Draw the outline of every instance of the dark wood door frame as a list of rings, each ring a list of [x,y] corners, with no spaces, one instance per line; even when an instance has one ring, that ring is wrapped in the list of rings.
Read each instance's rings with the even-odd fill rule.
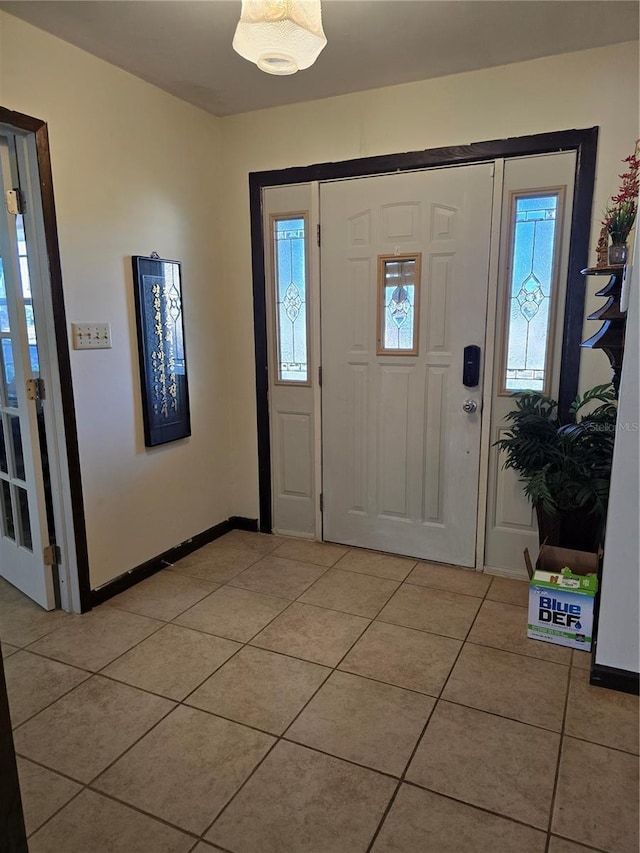
[[[0,107],[0,124],[34,134],[36,145],[40,188],[53,310],[53,317],[63,413],[65,438],[69,472],[70,492],[78,575],[80,604],[82,613],[91,609],[91,593],[87,542],[74,400],[59,248],[47,125],[44,121]]]
[[[345,178],[351,178],[428,168],[485,162],[492,160],[566,151],[577,151],[576,168],[561,364],[559,399],[561,411],[566,412],[578,389],[580,353],[585,296],[584,280],[580,270],[588,266],[587,260],[595,178],[598,128],[561,131],[403,153],[376,156],[359,159],[250,173],[249,182],[252,253],[259,483],[260,531],[272,532],[271,464],[268,389],[267,335],[262,194],[266,187]]]

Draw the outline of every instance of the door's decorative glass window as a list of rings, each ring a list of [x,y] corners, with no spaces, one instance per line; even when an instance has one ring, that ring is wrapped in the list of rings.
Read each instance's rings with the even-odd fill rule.
[[[420,279],[421,255],[378,256],[378,354],[417,355],[418,346],[419,291]]]
[[[277,382],[309,384],[309,368],[307,351],[308,335],[308,313],[306,277],[307,270],[306,257],[307,222],[305,214],[288,214],[284,217],[276,217],[273,221],[277,364]]]
[[[23,215],[19,214],[16,219],[17,235],[17,242],[22,290],[24,302],[31,367],[34,377],[39,375],[39,364],[37,342],[31,291],[26,241]]]
[[[5,284],[2,259],[0,256],[0,333],[9,333],[10,331]]]
[[[557,230],[560,219],[561,191],[552,191],[513,195],[511,211],[511,255],[507,279],[506,350],[502,389],[503,393],[526,390],[546,391],[549,372],[553,317],[558,235]]]

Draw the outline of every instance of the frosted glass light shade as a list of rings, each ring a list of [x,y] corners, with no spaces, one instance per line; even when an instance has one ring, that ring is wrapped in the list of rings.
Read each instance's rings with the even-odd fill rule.
[[[327,42],[322,26],[320,0],[242,0],[241,18],[237,26],[232,45],[235,51],[267,73],[285,75],[310,67],[315,61]]]

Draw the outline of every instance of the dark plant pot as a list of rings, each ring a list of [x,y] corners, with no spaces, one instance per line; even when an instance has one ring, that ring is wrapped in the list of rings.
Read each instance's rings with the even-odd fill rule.
[[[602,543],[603,533],[603,521],[599,514],[578,509],[551,515],[545,512],[539,503],[536,507],[539,531],[539,539],[540,545],[545,544],[589,552],[597,552]]]

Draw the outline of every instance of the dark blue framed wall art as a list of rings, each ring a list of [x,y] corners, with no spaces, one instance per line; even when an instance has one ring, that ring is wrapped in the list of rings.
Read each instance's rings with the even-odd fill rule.
[[[188,437],[191,433],[186,354],[184,332],[180,262],[153,257],[133,256],[134,297],[138,339],[145,446],[151,447]]]

